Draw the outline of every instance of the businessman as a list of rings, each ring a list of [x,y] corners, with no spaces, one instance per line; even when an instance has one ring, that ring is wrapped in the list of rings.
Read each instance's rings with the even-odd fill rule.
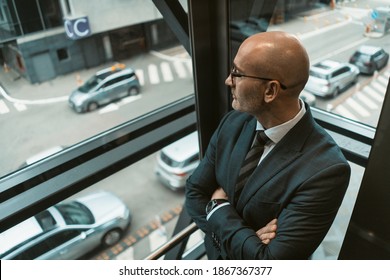
[[[295,36],[282,32],[276,31],[256,34],[245,40],[240,47],[234,59],[231,72],[225,82],[231,89],[233,110],[225,115],[212,137],[203,159],[187,182],[186,189],[186,208],[198,227],[205,232],[205,241],[206,251],[209,259],[308,259],[322,241],[334,220],[347,188],[350,176],[350,168],[340,149],[326,131],[316,123],[311,114],[309,106],[298,97],[308,80],[310,63],[306,50]]]

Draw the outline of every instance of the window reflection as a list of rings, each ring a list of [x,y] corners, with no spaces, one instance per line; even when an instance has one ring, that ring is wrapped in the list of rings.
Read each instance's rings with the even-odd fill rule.
[[[388,5],[387,1],[379,1],[369,4],[365,1],[294,1],[280,0],[272,5],[267,1],[248,1],[230,0],[231,12],[230,31],[232,58],[234,57],[241,42],[249,36],[258,32],[273,31],[285,31],[295,35],[301,40],[308,52],[311,63],[310,78],[300,97],[312,106],[373,127],[377,126],[378,121],[390,75],[390,68],[388,64],[388,54],[390,50],[387,42],[389,34],[382,25],[389,25],[386,19],[375,15],[379,7]],[[350,186],[333,225],[323,242],[311,258],[315,259],[337,259],[344,238],[364,172],[363,168],[351,163],[352,171]],[[383,28],[366,28],[368,26],[381,25]],[[379,9],[382,15],[385,9]]]
[[[179,42],[151,1],[142,2],[104,1],[98,5],[90,1],[61,1],[41,0],[27,3],[26,1],[1,1],[0,9],[2,17],[0,24],[0,59],[4,72],[0,76],[1,93],[0,102],[0,116],[7,119],[0,126],[3,136],[0,143],[5,147],[0,160],[0,177],[18,169],[29,158],[58,146],[68,147],[141,115],[194,93],[191,58]],[[79,96],[71,104],[78,103],[77,110],[72,110],[68,101],[72,92],[79,88],[83,91],[90,89],[97,81],[94,77],[103,70],[119,64],[134,71],[138,80],[135,85],[134,76],[112,77],[117,82],[108,89],[99,88],[91,94]]]
[[[279,30],[294,34],[299,37],[307,49],[311,60],[311,74],[310,79],[302,95],[306,99],[309,95],[316,107],[371,126],[376,128],[390,74],[388,63],[388,54],[390,50],[387,41],[389,35],[383,26],[389,26],[388,17],[382,16],[386,11],[387,1],[379,1],[369,4],[365,1],[336,1],[336,7],[333,1],[278,1],[274,8],[265,1],[239,1],[231,0],[231,18],[230,31],[232,43],[232,56],[233,58],[239,44],[248,36],[257,32]],[[363,59],[359,61],[355,58],[360,50],[371,56],[368,62]],[[367,30],[366,26],[370,25],[382,26],[380,34],[375,33],[372,29]],[[356,70],[360,73],[357,77]],[[270,23],[265,25],[264,21]],[[240,9],[236,8],[240,4]]]

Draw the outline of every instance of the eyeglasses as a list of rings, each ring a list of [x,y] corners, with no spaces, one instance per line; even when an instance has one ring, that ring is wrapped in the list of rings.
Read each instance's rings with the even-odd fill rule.
[[[232,84],[235,85],[234,77],[235,78],[239,78],[243,77],[255,79],[262,80],[270,81],[274,80],[278,81],[282,89],[285,90],[288,88],[276,79],[272,79],[260,77],[255,76],[247,75],[237,72],[235,66],[233,66],[230,73],[231,77]]]

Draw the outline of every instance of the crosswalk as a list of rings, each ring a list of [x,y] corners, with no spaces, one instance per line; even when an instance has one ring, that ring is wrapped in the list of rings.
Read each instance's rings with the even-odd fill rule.
[[[344,117],[370,125],[376,127],[379,118],[380,110],[385,96],[390,75],[390,68],[380,74],[376,77],[368,84],[362,87],[356,92],[339,105],[333,108],[331,111]]]
[[[25,104],[21,103],[7,103],[3,100],[0,100],[0,115],[6,114],[12,112],[10,111],[15,110],[21,112],[26,110],[27,108],[27,106]]]
[[[141,68],[135,69],[136,74],[140,82],[141,86],[149,85],[157,85],[163,83],[170,83],[175,81],[179,79],[192,79],[192,61],[189,59],[181,59],[179,60],[167,61],[163,61],[157,64],[148,64],[145,68]],[[13,102],[6,99],[2,99],[2,96],[0,94],[0,115],[4,115],[13,112],[22,112],[27,110],[30,106],[29,104],[25,104],[23,101],[19,102]],[[58,101],[60,102],[64,102],[65,98]]]

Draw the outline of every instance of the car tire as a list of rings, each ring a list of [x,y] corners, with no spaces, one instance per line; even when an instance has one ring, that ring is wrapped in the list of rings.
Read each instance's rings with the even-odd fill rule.
[[[92,102],[88,104],[87,108],[89,112],[96,110],[98,108],[98,104],[96,102]]]
[[[122,230],[121,230],[117,228],[109,231],[104,235],[101,242],[104,247],[109,247],[118,243],[122,236]]]
[[[132,87],[128,89],[128,96],[134,96],[139,94],[139,88],[137,87]]]

